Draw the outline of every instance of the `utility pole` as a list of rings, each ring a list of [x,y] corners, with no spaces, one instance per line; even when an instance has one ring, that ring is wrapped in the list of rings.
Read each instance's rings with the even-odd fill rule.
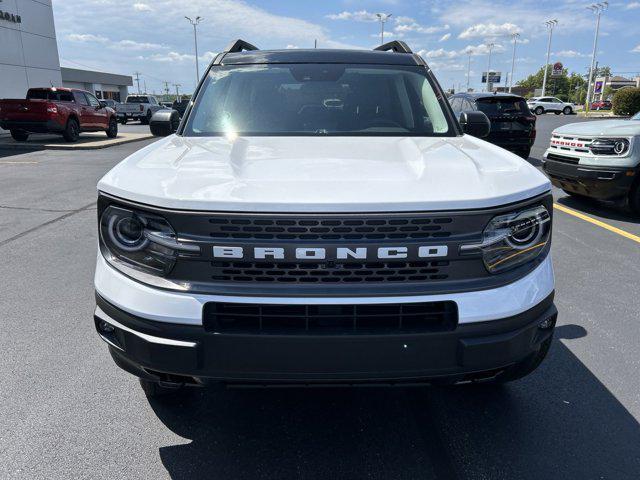
[[[197,26],[203,18],[198,15],[194,20],[189,17],[185,16],[186,19],[190,22],[193,27],[194,35],[195,52],[196,80],[196,88],[200,78],[199,74],[198,55],[197,31]]]
[[[487,68],[486,85],[486,91],[490,93],[490,74],[491,60],[491,56],[492,50],[495,45],[494,43],[490,43],[486,46],[488,47],[488,64]]]
[[[380,22],[381,28],[381,45],[384,44],[384,25],[393,14],[377,13],[376,12],[376,16]]]
[[[314,49],[317,49],[317,39],[315,39],[314,42]]]
[[[471,58],[471,52],[469,52],[468,55],[468,62],[466,87],[466,91],[469,92],[470,84],[470,78]]]
[[[512,61],[511,72],[509,81],[509,85],[508,92],[511,93],[512,91],[513,78],[514,74],[515,61],[516,51],[517,39],[520,35],[521,34],[515,32],[512,34],[513,40],[513,50]]]
[[[597,49],[600,21],[602,12],[607,9],[608,5],[607,1],[601,3],[593,4],[587,7],[587,8],[597,15],[596,23],[596,27],[593,47],[590,70],[589,73],[588,87],[586,100],[585,109],[588,112],[590,108],[592,92],[592,84],[594,73],[594,66]]]
[[[140,82],[139,78],[140,72],[135,71],[134,74],[136,77],[137,88],[138,94],[141,94],[140,86]]]
[[[179,87],[181,87],[181,84],[173,84],[174,88],[175,86],[176,92],[176,100],[179,100]]]
[[[168,97],[169,93],[169,82],[167,81],[163,81],[163,83],[165,87],[164,89],[165,93],[165,97]]]
[[[146,94],[148,92],[146,82],[146,81],[145,79],[143,83],[144,87],[144,93]]]
[[[550,52],[552,37],[553,30],[558,23],[558,19],[554,19],[545,22],[546,27],[549,31],[548,42],[546,57],[546,61],[544,69],[543,83],[542,90],[542,96],[545,96],[549,62]]]

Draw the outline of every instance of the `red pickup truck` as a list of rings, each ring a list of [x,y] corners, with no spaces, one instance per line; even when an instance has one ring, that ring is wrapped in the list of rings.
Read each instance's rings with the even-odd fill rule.
[[[69,142],[74,142],[78,140],[80,132],[99,131],[105,131],[109,138],[116,138],[118,131],[116,112],[102,103],[91,93],[75,89],[53,88],[35,88],[29,89],[25,99],[0,99],[0,128],[10,131],[12,137],[18,141],[26,141],[31,133],[59,133]]]

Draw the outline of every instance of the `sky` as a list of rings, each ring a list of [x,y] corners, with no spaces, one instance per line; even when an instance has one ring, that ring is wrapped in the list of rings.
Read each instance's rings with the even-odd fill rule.
[[[558,23],[553,32],[550,63],[561,61],[569,70],[584,74],[589,70],[597,17],[588,9],[589,1],[570,0],[307,0],[53,0],[55,23],[62,66],[132,75],[139,71],[141,87],[151,93],[163,93],[167,81],[171,91],[192,92],[196,82],[193,28],[184,17],[203,17],[198,29],[199,62],[201,75],[213,57],[233,39],[241,38],[263,49],[313,48],[315,40],[319,48],[373,48],[380,44],[380,26],[375,13],[391,14],[385,25],[385,40],[400,39],[425,58],[444,88],[465,88],[469,56],[471,60],[470,87],[480,89],[481,74],[488,66],[487,44],[492,43],[491,70],[503,71],[502,86],[511,67],[514,33],[519,33],[514,78],[516,82],[539,69],[545,62],[548,34],[545,20],[557,19]],[[619,1],[612,0],[602,16],[597,54],[600,65],[609,65],[614,73],[629,76],[640,75],[640,1],[629,0]]]

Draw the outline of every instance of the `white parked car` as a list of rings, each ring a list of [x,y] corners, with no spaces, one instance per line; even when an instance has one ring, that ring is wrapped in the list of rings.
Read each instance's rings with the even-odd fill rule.
[[[553,131],[549,147],[544,156],[543,169],[551,179],[552,183],[571,195],[590,197],[605,200],[627,200],[629,205],[636,213],[640,215],[640,112],[628,120],[609,120],[573,123],[565,125]]]
[[[575,105],[572,103],[565,102],[555,97],[546,96],[544,97],[534,97],[528,100],[527,104],[530,110],[535,114],[540,115],[548,112],[552,112],[559,115],[561,113],[568,115],[575,113]]]
[[[174,391],[184,385],[201,386],[213,382],[247,385],[285,385],[506,382],[528,375],[540,364],[549,349],[557,316],[550,249],[553,211],[550,181],[526,160],[478,138],[489,134],[490,124],[484,112],[462,112],[457,120],[429,66],[403,42],[395,41],[372,50],[260,50],[239,40],[213,59],[177,132],[171,121],[177,111],[157,111],[151,122],[152,132],[166,132],[166,137],[134,153],[108,172],[98,183],[99,252],[97,257],[95,326],[118,366],[139,377],[148,397]]]

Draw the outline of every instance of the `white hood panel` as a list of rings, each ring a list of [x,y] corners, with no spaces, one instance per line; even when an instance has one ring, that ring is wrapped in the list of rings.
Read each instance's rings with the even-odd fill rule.
[[[524,160],[500,148],[472,137],[241,137],[231,140],[224,137],[183,137],[172,135],[140,150],[121,162],[103,177],[97,186],[100,191],[144,204],[186,210],[265,212],[333,212],[418,211],[483,208],[516,202],[550,190],[550,184],[544,175]]]

